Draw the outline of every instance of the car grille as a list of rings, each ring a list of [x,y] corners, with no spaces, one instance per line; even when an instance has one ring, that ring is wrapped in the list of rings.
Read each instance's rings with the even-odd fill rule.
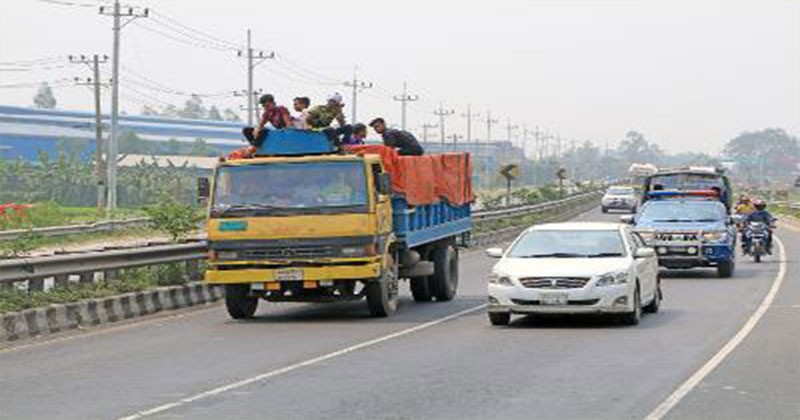
[[[574,300],[568,300],[568,305],[583,306],[589,306],[597,304],[601,300],[598,298],[594,299]],[[525,306],[540,306],[541,302],[537,300],[512,299],[512,303],[516,305]]]
[[[654,236],[655,241],[662,242],[693,242],[699,240],[699,234],[695,232],[657,232]]]
[[[334,257],[338,254],[336,248],[329,246],[295,246],[297,247],[265,248],[259,248],[243,250],[238,251],[239,259],[247,260],[268,259],[296,259],[328,257]]]
[[[557,278],[541,277],[543,278],[535,277],[533,278],[523,278],[519,280],[522,285],[527,288],[544,289],[566,289],[581,288],[585,286],[590,279],[582,277],[563,277]]]

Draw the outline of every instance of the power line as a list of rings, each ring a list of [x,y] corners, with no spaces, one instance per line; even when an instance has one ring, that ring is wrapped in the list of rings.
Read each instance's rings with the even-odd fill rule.
[[[136,23],[137,27],[146,31],[153,33],[182,44],[204,49],[220,51],[227,51],[232,49],[227,47],[223,47],[207,45],[201,43],[188,40],[187,39],[178,37],[162,31],[142,24]]]
[[[352,87],[352,121],[353,123],[357,122],[357,100],[358,94],[360,90],[362,91],[371,88],[375,85],[371,82],[368,82],[363,80],[359,80],[357,75],[358,67],[356,66],[353,72],[353,77],[352,81],[347,81],[342,84],[347,87]]]
[[[92,4],[75,2],[62,0],[36,0],[40,2],[64,6],[83,7],[96,7],[100,5],[99,3]]]
[[[440,102],[438,109],[433,111],[433,115],[439,116],[440,136],[442,144],[445,144],[446,135],[445,126],[445,117],[449,117],[456,112],[451,109],[446,111]]]
[[[71,84],[74,79],[66,78],[59,79],[47,81],[27,82],[20,83],[0,85],[0,88],[20,88],[37,87],[46,84],[50,87],[59,87]]]
[[[208,33],[188,26],[172,18],[165,14],[160,12],[156,12],[155,14],[175,25],[180,27],[187,31],[195,33],[210,40],[214,41],[221,45],[226,45],[234,49],[238,49],[242,47],[240,44],[215,36],[211,35]]]

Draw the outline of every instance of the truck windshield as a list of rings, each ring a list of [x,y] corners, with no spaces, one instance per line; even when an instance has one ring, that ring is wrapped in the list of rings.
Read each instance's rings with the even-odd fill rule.
[[[519,239],[510,251],[508,256],[512,258],[586,258],[621,257],[625,255],[625,247],[617,230],[532,230]]]
[[[708,190],[715,187],[722,190],[725,186],[721,176],[710,174],[670,174],[668,175],[655,176],[651,178],[650,189],[679,190]]]
[[[724,206],[716,202],[687,202],[683,203],[671,202],[665,202],[648,205],[643,208],[640,217],[640,221],[649,222],[713,222],[725,220],[726,216],[726,212]]]
[[[220,167],[217,172],[212,210],[212,216],[219,217],[229,216],[238,217],[253,215],[322,214],[364,212],[368,211],[368,199],[364,164],[357,162],[303,162],[301,163],[277,163],[228,166]]]

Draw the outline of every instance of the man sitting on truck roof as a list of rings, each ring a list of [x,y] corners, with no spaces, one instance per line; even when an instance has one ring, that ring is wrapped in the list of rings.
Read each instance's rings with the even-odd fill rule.
[[[287,108],[283,106],[276,105],[274,96],[270,94],[264,94],[259,99],[259,103],[264,109],[258,124],[255,128],[247,127],[243,129],[243,134],[251,145],[258,147],[263,142],[266,124],[270,124],[274,129],[281,129],[292,125],[291,117]]]
[[[297,115],[292,117],[293,124],[294,128],[304,130],[309,128],[308,121],[307,123],[309,113],[308,109],[310,105],[310,99],[307,97],[296,97],[293,101],[293,108],[297,113]]]
[[[396,148],[399,155],[423,155],[424,151],[415,137],[409,132],[401,130],[387,128],[384,118],[379,117],[372,120],[369,125],[382,137],[384,145]]]
[[[342,97],[339,93],[335,93],[328,98],[326,105],[318,105],[310,109],[308,113],[307,122],[309,128],[320,130],[326,134],[334,143],[339,143],[339,136],[344,136],[343,143],[349,142],[352,134],[352,126],[347,124],[344,115],[342,111],[344,106]],[[335,121],[338,123],[338,127],[334,128],[330,126]]]

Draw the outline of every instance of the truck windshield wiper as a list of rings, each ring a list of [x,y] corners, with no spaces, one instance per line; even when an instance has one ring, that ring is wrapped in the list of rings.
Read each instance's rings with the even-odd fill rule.
[[[701,219],[697,219],[691,220],[694,222],[714,222],[718,221],[718,219],[708,218],[705,218]]]
[[[261,204],[248,204],[244,205],[235,205],[222,208],[217,208],[213,209],[216,213],[223,216],[231,213],[242,212],[254,211],[267,210],[280,210],[287,209],[284,207],[280,207]]]
[[[603,252],[605,253],[600,253],[590,254],[586,255],[586,257],[591,258],[614,257],[619,257],[623,256],[623,254],[618,252]]]
[[[547,254],[536,254],[524,255],[516,258],[584,258],[588,256],[586,254],[570,253],[549,253]]]
[[[691,222],[691,220],[689,219],[683,219],[673,218],[671,219],[657,219],[653,221],[656,222],[667,222],[671,223],[680,222]]]

